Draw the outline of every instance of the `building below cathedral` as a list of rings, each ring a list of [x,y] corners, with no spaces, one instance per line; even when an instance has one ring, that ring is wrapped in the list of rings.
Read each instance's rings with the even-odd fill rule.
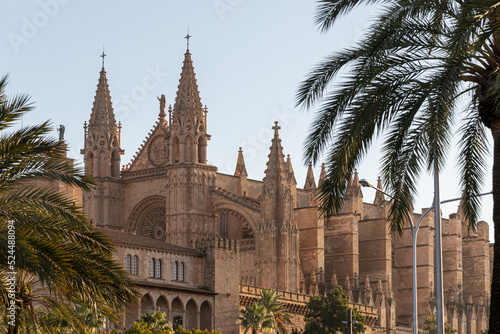
[[[144,312],[164,311],[171,322],[186,328],[211,329],[234,334],[241,330],[237,320],[241,308],[256,300],[262,287],[278,289],[293,316],[293,327],[302,328],[305,305],[311,295],[323,294],[336,286],[342,286],[349,296],[350,302],[367,316],[367,332],[380,333],[410,332],[412,315],[411,250],[411,233],[407,225],[401,238],[388,232],[388,205],[382,193],[378,192],[373,203],[364,203],[357,172],[350,181],[343,208],[333,217],[326,219],[319,217],[315,197],[317,183],[310,165],[304,187],[298,188],[290,158],[285,156],[277,122],[272,126],[273,132],[264,180],[251,180],[247,174],[242,150],[235,147],[236,169],[234,175],[219,173],[216,167],[207,162],[207,144],[210,138],[207,127],[207,108],[201,102],[190,52],[186,50],[174,105],[167,108],[164,95],[160,100],[158,119],[131,162],[121,169],[121,126],[116,123],[104,66],[101,71],[89,122],[85,124],[85,145],[83,149],[85,172],[98,180],[97,187],[83,195],[83,207],[95,226],[113,239],[117,245],[117,256],[140,288],[142,295],[138,305],[129,308],[120,325],[128,327]],[[446,317],[459,334],[478,334],[487,327],[491,278],[492,246],[489,242],[487,223],[479,222],[477,232],[469,232],[460,210],[443,221],[443,256]],[[419,322],[422,326],[425,311],[434,309],[434,236],[433,217],[430,213],[421,224],[418,241],[418,298]],[[318,186],[326,179],[324,166],[318,181]],[[416,222],[421,214],[412,214]]]

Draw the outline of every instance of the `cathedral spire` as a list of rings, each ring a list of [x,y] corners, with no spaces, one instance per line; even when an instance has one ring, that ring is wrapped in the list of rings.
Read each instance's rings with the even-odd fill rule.
[[[236,168],[234,175],[239,177],[242,176],[246,177],[248,176],[245,165],[242,148],[240,146],[238,153],[237,163]]]
[[[203,108],[200,97],[190,52],[187,49],[185,56],[180,78],[172,116],[169,116],[169,133],[167,137],[169,148],[169,159],[171,164],[180,163],[195,163],[206,164],[207,148],[207,141],[211,138],[207,131],[207,122],[206,120],[207,108]]]
[[[385,203],[385,198],[384,194],[380,191],[377,190],[376,193],[374,200],[374,204],[377,205],[381,205]],[[376,188],[379,189],[383,190],[382,185],[381,179],[382,178],[378,177],[377,184]]]
[[[287,183],[288,168],[286,165],[284,158],[283,149],[281,145],[281,140],[279,137],[279,132],[280,126],[278,126],[278,122],[275,122],[275,126],[271,128],[274,130],[274,136],[271,143],[270,152],[264,179],[264,186],[268,185],[270,189],[274,189],[279,190],[274,186],[281,184]]]
[[[111,99],[109,88],[106,75],[106,71],[102,68],[99,79],[91,115],[88,126],[90,131],[97,129],[101,129],[107,132],[116,132],[117,127],[113,109]]]
[[[318,188],[319,186],[320,188],[325,181],[327,177],[326,172],[325,164],[323,163],[322,163],[320,175],[318,184]]]
[[[304,190],[309,190],[316,189],[316,185],[313,172],[312,164],[313,163],[309,162],[307,174],[305,183],[304,188]]]
[[[362,197],[361,185],[360,184],[357,170],[355,170],[353,178],[349,180],[346,191],[346,196],[351,197]]]
[[[297,183],[294,174],[293,167],[291,161],[290,155],[288,153],[286,163],[290,185],[296,185]]]
[[[101,70],[90,118],[89,123],[84,125],[85,133],[85,143],[81,153],[84,154],[85,168],[86,174],[98,177],[109,177],[120,178],[120,157],[124,152],[120,147],[121,125],[117,125],[111,101],[111,97],[105,71],[103,67]],[[104,60],[104,51],[102,57]]]
[[[195,75],[193,64],[191,57],[191,53],[187,49],[185,56],[180,79],[179,82],[174,108],[174,118],[176,113],[177,115],[187,113],[200,119],[203,119],[203,108],[199,94],[198,87]]]

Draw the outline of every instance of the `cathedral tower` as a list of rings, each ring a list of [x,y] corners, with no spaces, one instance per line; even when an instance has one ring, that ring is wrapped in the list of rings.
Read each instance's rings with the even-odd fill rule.
[[[84,206],[86,211],[98,226],[118,227],[121,204],[123,199],[119,188],[120,172],[120,157],[124,152],[120,146],[120,135],[121,125],[116,123],[104,65],[104,52],[103,54],[103,65],[101,70],[89,123],[84,125],[84,135],[85,139],[84,148],[80,151],[84,156],[85,174],[95,176],[99,182],[97,187],[84,195]]]
[[[217,168],[207,164],[207,141],[211,137],[207,133],[207,108],[202,106],[190,53],[188,48],[185,55],[174,107],[169,109],[169,129],[166,137],[168,145],[168,156],[166,188],[166,241],[180,246],[189,247],[189,241],[205,238],[215,234],[214,218],[211,206],[211,188],[215,186],[215,176]]]
[[[295,200],[294,195],[296,182],[291,176],[290,164],[285,163],[283,151],[278,131],[280,128],[275,121],[274,136],[270,150],[269,159],[265,173],[264,182],[261,198],[261,220],[256,235],[256,262],[258,286],[293,292],[297,292],[299,283],[299,231],[294,220],[294,214]]]

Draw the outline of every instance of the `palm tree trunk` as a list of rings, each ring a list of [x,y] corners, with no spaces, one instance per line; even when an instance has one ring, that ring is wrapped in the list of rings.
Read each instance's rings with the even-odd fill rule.
[[[495,120],[491,125],[491,129],[494,143],[493,166],[493,213],[494,235],[495,240],[494,247],[494,251],[493,272],[491,284],[491,300],[489,326],[489,334],[500,333],[500,120]]]

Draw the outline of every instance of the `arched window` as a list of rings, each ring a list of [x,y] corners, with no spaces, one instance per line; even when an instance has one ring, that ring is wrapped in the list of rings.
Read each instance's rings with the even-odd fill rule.
[[[150,263],[150,277],[154,278],[155,276],[155,259],[153,258],[151,258]]]
[[[172,143],[173,147],[172,146],[173,151],[172,152],[173,162],[175,163],[179,163],[180,159],[180,147],[179,140],[177,136],[175,136]]]
[[[176,262],[174,262],[173,267],[173,280],[178,280],[178,263]]]
[[[224,239],[227,239],[228,237],[228,212],[226,211],[221,211],[219,214],[220,219],[219,217],[220,223],[219,221],[220,233],[220,237]]]
[[[206,163],[206,143],[203,137],[199,137],[198,142],[198,162],[204,164]]]
[[[92,153],[93,152],[89,152],[86,159],[85,164],[85,171],[87,175],[92,176],[94,175],[94,157]]]
[[[138,258],[135,254],[133,257],[132,266],[132,273],[133,275],[137,275],[138,273]]]
[[[131,273],[131,256],[127,254],[126,257],[126,271],[130,273]]]
[[[179,281],[184,281],[184,264],[182,261],[179,265]]]
[[[156,271],[156,278],[161,278],[161,260],[159,259],[157,260]]]

